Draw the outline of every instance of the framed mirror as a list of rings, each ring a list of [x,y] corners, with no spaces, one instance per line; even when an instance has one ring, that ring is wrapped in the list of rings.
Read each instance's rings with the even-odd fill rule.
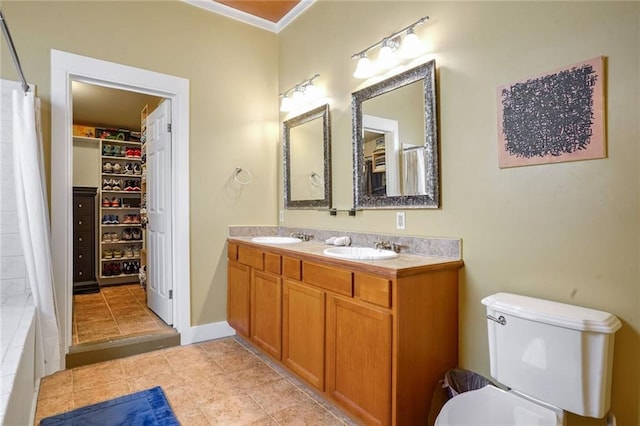
[[[435,60],[428,62],[353,93],[352,98],[353,149],[354,161],[353,183],[354,187],[354,208],[359,209],[398,208],[439,208],[439,176],[436,104]]]
[[[303,114],[292,118],[283,123],[284,192],[284,207],[288,209],[310,209],[331,208],[331,181],[330,128],[329,105],[326,104]]]

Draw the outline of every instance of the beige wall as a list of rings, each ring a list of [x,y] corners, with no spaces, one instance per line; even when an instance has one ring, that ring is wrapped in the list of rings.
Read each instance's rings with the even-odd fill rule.
[[[624,324],[616,336],[612,405],[620,425],[639,425],[640,363],[639,188],[639,149],[640,3],[544,2],[459,3],[338,1],[319,1],[279,34],[280,58],[280,87],[289,87],[315,73],[320,73],[317,83],[324,86],[331,103],[334,204],[339,210],[352,207],[352,173],[350,93],[363,85],[351,76],[356,66],[350,55],[427,14],[432,18],[416,32],[432,44],[438,70],[441,158],[442,208],[437,210],[406,211],[406,231],[395,231],[395,211],[360,211],[356,218],[313,211],[286,211],[284,225],[462,238],[465,267],[460,276],[460,366],[488,374],[487,334],[481,297],[504,290],[613,312]],[[497,164],[496,87],[601,55],[607,56],[608,159],[500,170]],[[569,425],[600,424],[571,416]]]
[[[226,260],[225,241],[228,223],[272,224],[276,221],[278,113],[277,38],[275,34],[199,9],[178,1],[138,2],[81,2],[51,1],[43,2],[3,1],[2,8],[11,30],[27,79],[38,86],[37,93],[43,101],[43,126],[48,160],[50,148],[50,48],[182,77],[190,80],[190,145],[191,279],[192,323],[197,325],[226,320]],[[250,185],[241,186],[233,181],[232,174],[236,166],[248,168],[255,177]],[[3,40],[1,78],[17,79]]]

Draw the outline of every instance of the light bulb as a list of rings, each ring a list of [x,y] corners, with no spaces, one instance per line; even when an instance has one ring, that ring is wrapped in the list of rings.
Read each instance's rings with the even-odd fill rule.
[[[407,35],[403,39],[401,50],[401,56],[405,58],[414,58],[418,56],[424,52],[424,46],[412,28],[407,31]]]
[[[291,98],[287,96],[283,96],[281,101],[280,110],[282,112],[287,112],[291,111],[292,107],[292,102]]]
[[[302,92],[301,88],[297,87],[294,91],[292,95],[292,108],[296,108],[300,106],[302,104],[305,97],[303,92]]]
[[[398,60],[391,46],[384,44],[381,48],[379,53],[378,58],[377,64],[379,68],[383,70],[391,68],[397,64]]]
[[[368,78],[374,75],[375,71],[373,66],[370,60],[365,56],[367,55],[362,55],[359,60],[355,71],[353,75],[355,78],[359,78],[363,79]]]
[[[311,101],[315,100],[321,97],[322,93],[321,89],[313,84],[314,83],[309,83],[305,88],[305,96]]]

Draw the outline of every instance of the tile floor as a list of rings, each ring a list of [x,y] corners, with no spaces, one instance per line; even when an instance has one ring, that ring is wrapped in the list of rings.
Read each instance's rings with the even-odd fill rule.
[[[145,291],[137,284],[102,287],[99,293],[73,295],[73,344],[81,344],[137,334],[151,332],[155,333],[160,332],[174,333],[173,329],[167,325],[146,306]]]
[[[237,337],[232,337],[186,346],[173,347],[130,357],[66,370],[44,378],[41,383],[36,414],[36,426],[42,418],[152,387],[161,386],[178,420],[184,426],[215,425],[351,425],[357,424],[338,409],[321,398],[308,387],[281,367]]]

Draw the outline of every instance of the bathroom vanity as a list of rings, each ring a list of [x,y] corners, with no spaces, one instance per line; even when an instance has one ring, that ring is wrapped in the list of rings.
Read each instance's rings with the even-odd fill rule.
[[[332,258],[321,254],[326,245],[315,242],[282,245],[254,243],[247,237],[229,237],[228,242],[228,290],[227,309],[228,323],[242,336],[350,413],[368,424],[395,425],[426,424],[434,388],[447,370],[456,366],[458,359],[458,270],[464,265],[461,260],[404,254],[395,259],[376,261],[355,261]]]

